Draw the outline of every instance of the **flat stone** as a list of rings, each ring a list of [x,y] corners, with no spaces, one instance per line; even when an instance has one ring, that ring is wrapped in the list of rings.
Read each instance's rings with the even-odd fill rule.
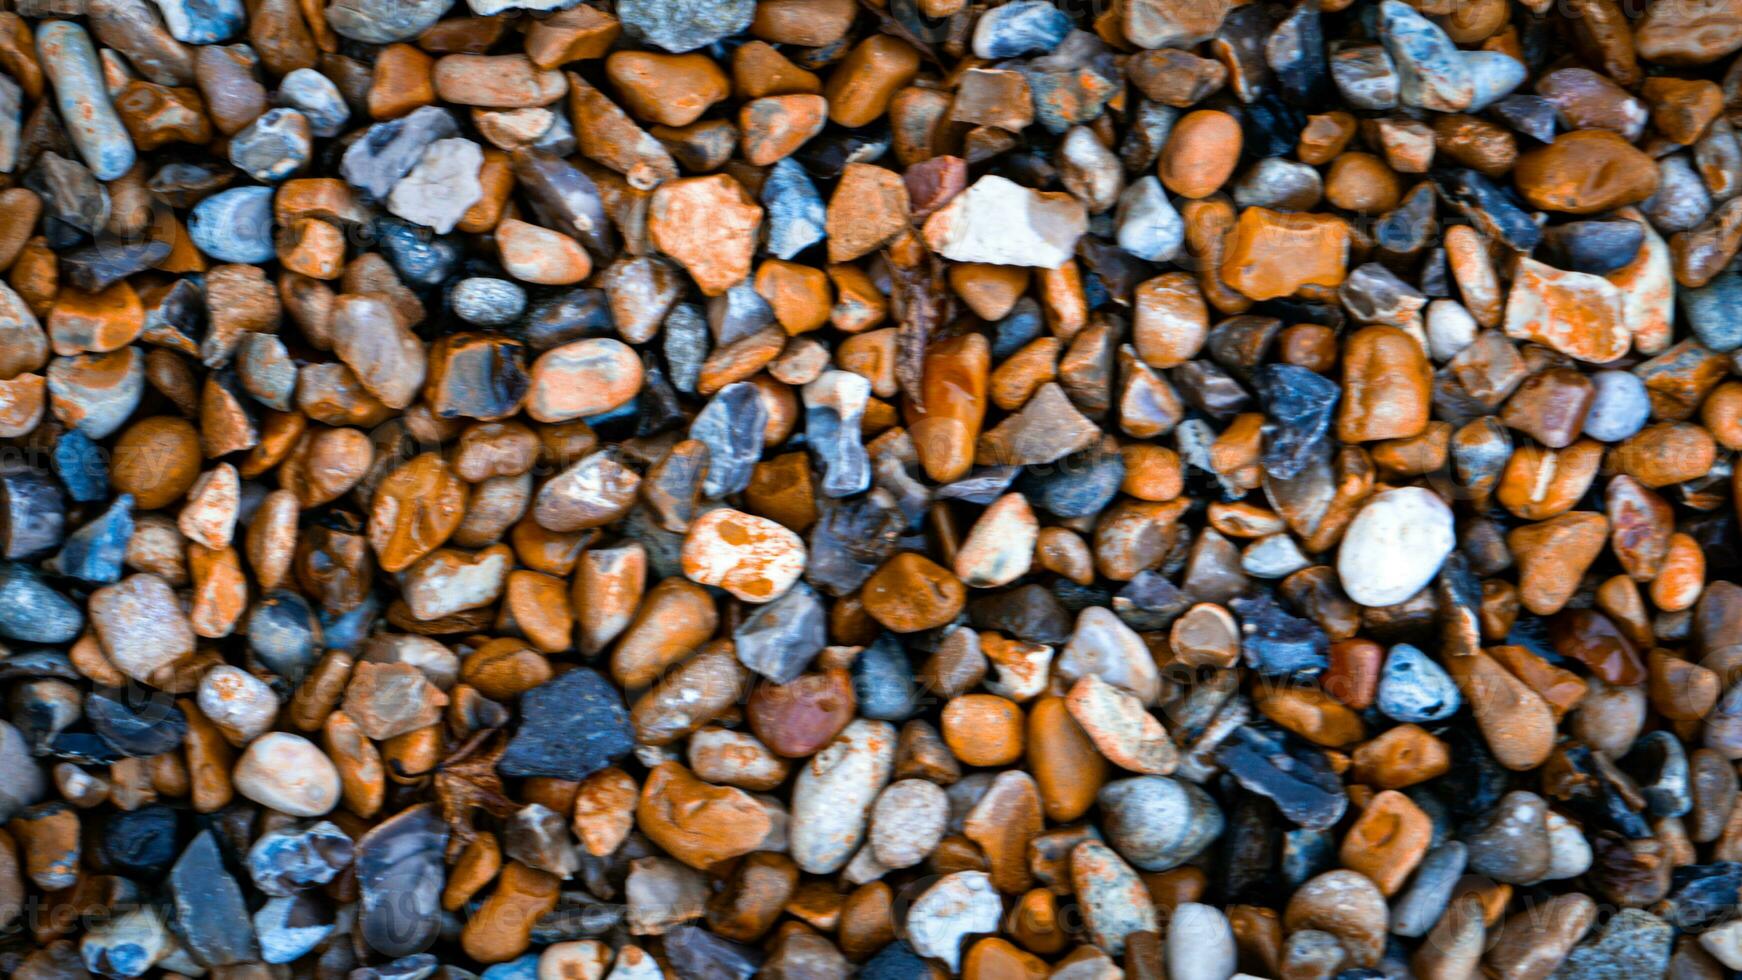
[[[996,175],[986,175],[925,220],[924,234],[928,247],[953,261],[1055,268],[1072,258],[1077,240],[1087,231],[1087,216],[1082,204],[1069,194],[1037,192]]]
[[[426,147],[418,161],[393,187],[387,198],[388,209],[396,215],[432,229],[439,234],[447,234],[484,195],[478,175],[483,164],[483,153],[476,143],[466,139],[447,138],[434,140]]]

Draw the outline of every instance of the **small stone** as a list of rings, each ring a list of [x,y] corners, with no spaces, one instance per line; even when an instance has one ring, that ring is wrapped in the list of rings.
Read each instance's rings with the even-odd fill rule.
[[[1443,720],[1456,712],[1461,705],[1461,699],[1456,686],[1445,670],[1418,649],[1408,644],[1399,644],[1391,648],[1382,671],[1376,704],[1380,711],[1394,720],[1409,723],[1423,723]]]
[[[503,773],[518,776],[548,776],[577,781],[612,764],[632,749],[629,720],[620,695],[602,676],[589,669],[574,669],[521,695],[521,725],[498,764]]]
[[[969,935],[997,932],[1003,912],[1002,903],[987,874],[979,871],[960,871],[938,878],[908,907],[905,928],[907,941],[918,955],[941,959],[953,973],[961,967],[962,940]]]
[[[933,783],[920,779],[903,779],[892,783],[882,791],[873,807],[869,832],[870,842],[879,863],[890,869],[912,867],[930,855],[944,835],[949,815],[949,802],[943,790]]]
[[[1165,871],[1191,861],[1221,836],[1226,823],[1218,806],[1205,792],[1192,784],[1160,776],[1145,776],[1111,782],[1102,788],[1097,799],[1103,813],[1109,842],[1125,859],[1144,871]]]
[[[309,824],[292,826],[269,831],[260,835],[248,850],[246,864],[255,886],[269,896],[287,897],[309,888],[329,882],[351,864],[355,851],[352,839],[327,820]]]
[[[355,842],[355,872],[360,891],[358,932],[366,945],[386,956],[405,956],[424,950],[434,941],[440,929],[440,901],[445,869],[442,855],[447,844],[447,830],[435,805],[425,804],[408,808],[376,825]]]
[[[253,186],[222,191],[199,202],[188,215],[187,233],[202,253],[224,262],[259,264],[272,261],[277,255],[273,240],[272,188]]]
[[[1116,216],[1117,227],[1116,240],[1122,249],[1140,258],[1153,262],[1166,262],[1172,260],[1184,244],[1185,232],[1184,220],[1169,201],[1160,181],[1153,176],[1145,176],[1131,183],[1120,196]]]
[[[231,138],[228,157],[233,165],[262,183],[276,182],[292,176],[308,164],[312,151],[312,135],[308,119],[300,111],[290,108],[275,108],[264,113]]]
[[[1346,530],[1338,557],[1339,577],[1345,590],[1353,600],[1367,606],[1388,606],[1404,601],[1430,583],[1456,544],[1450,509],[1433,491],[1420,488],[1405,488],[1378,493],[1364,505]]]
[[[723,507],[703,515],[692,526],[684,541],[682,558],[684,575],[701,584],[719,586],[748,602],[767,602],[785,593],[797,579],[805,564],[805,547],[796,534],[769,520]]]
[[[338,773],[330,759],[308,740],[290,733],[274,732],[262,736],[250,744],[238,761],[232,777],[237,792],[262,805],[294,816],[313,817],[326,814],[338,803],[340,790]]]
[[[1034,192],[996,174],[983,177],[926,220],[923,231],[928,247],[953,261],[1057,268],[1070,258],[1078,238],[1088,230],[1083,206],[1068,194]]]
[[[742,33],[750,24],[756,8],[753,0],[687,0],[674,4],[663,3],[658,0],[628,0],[619,6],[616,12],[628,37],[639,42],[654,45],[674,53],[680,53],[705,47],[730,35]]]
[[[854,720],[830,746],[813,756],[799,773],[793,790],[789,836],[792,857],[802,870],[815,874],[829,874],[843,867],[862,842],[874,802],[891,776],[894,760],[896,733],[894,727],[886,722]]]
[[[424,106],[403,117],[374,124],[354,143],[347,148],[340,164],[340,172],[348,183],[365,191],[377,200],[386,199],[395,185],[417,165],[432,142],[457,135],[457,126],[449,110],[433,106]]]
[[[194,637],[174,593],[163,579],[151,574],[136,574],[115,585],[107,586],[92,594],[89,605],[92,623],[108,657],[123,673],[143,683],[150,683],[157,671],[174,664],[194,653]]]
[[[1058,46],[1072,29],[1070,17],[1046,0],[1021,0],[993,9],[980,17],[976,24],[972,43],[975,55],[985,59],[1002,59],[1035,52],[1048,53]]]
[[[394,214],[413,222],[432,228],[438,234],[447,234],[484,195],[478,177],[483,161],[483,154],[477,144],[465,139],[446,138],[433,140],[424,149],[420,158],[393,186],[387,200],[388,209]]]
[[[327,23],[339,34],[350,39],[372,44],[387,44],[412,40],[429,28],[452,6],[453,0],[335,0],[326,11]]]
[[[169,873],[168,884],[176,912],[177,934],[183,946],[203,963],[218,967],[254,960],[259,951],[241,889],[226,869],[215,839],[210,831],[204,831],[193,839]]]

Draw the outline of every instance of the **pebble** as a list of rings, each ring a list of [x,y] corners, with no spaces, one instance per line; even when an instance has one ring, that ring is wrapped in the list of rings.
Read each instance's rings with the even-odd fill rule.
[[[987,873],[966,869],[941,876],[914,899],[907,911],[905,927],[906,941],[917,955],[942,960],[953,973],[960,969],[962,958],[962,940],[967,936],[996,931],[1003,912],[1001,901]]]
[[[1098,801],[1104,813],[1109,843],[1127,860],[1144,871],[1165,871],[1192,860],[1222,834],[1225,820],[1219,808],[1199,787],[1163,776],[1144,776],[1107,783],[1099,792]]]
[[[1431,581],[1455,546],[1451,510],[1433,492],[1413,487],[1377,493],[1362,507],[1348,527],[1339,550],[1337,569],[1344,590],[1353,600],[1367,606],[1390,606],[1411,597]]]
[[[270,261],[277,255],[272,240],[272,189],[264,187],[243,187],[219,192],[200,202],[190,213],[187,225],[188,235],[201,252],[219,261],[241,263],[261,263]]]
[[[1391,648],[1381,672],[1376,705],[1380,711],[1397,721],[1409,723],[1425,723],[1441,721],[1456,713],[1461,705],[1458,689],[1446,671],[1417,648],[1407,644],[1397,644]]]
[[[316,817],[330,812],[339,801],[339,775],[330,759],[308,740],[290,733],[271,732],[251,742],[238,760],[232,778],[237,792],[264,806],[293,816]]]
[[[895,729],[886,722],[856,720],[848,724],[838,739],[816,755],[800,770],[793,791],[789,837],[792,858],[802,870],[815,874],[832,872],[844,866],[863,840],[876,798],[888,782],[894,761]]]
[[[628,715],[620,696],[600,674],[588,669],[574,669],[528,691],[521,696],[521,725],[498,764],[505,774],[520,776],[544,776],[577,780],[605,768],[628,753],[633,746]]]
[[[132,168],[137,158],[132,141],[112,103],[104,80],[104,72],[92,40],[81,25],[68,21],[49,21],[36,28],[36,50],[54,90],[61,119],[67,121],[67,134],[94,176],[101,181],[114,181]]]
[[[1078,238],[1087,230],[1087,218],[1081,204],[1068,195],[1034,192],[998,175],[987,175],[976,182],[925,221],[924,234],[928,247],[954,261],[1056,268],[1070,258]],[[1023,216],[1020,225],[1011,226],[1011,215]]]

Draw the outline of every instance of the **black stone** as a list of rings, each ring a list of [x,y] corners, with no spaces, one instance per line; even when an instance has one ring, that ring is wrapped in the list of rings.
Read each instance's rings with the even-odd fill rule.
[[[897,941],[882,948],[861,967],[858,974],[859,980],[929,980],[934,974],[930,963],[915,953],[903,942]]]
[[[1039,304],[1032,298],[1025,296],[1018,300],[1008,313],[996,324],[992,349],[993,361],[1001,362],[1044,333],[1044,322]]]
[[[1237,729],[1217,747],[1215,757],[1246,790],[1272,799],[1284,816],[1302,826],[1323,830],[1332,826],[1344,815],[1348,801],[1340,780],[1323,752],[1280,733],[1246,725]]]
[[[1482,174],[1470,168],[1435,168],[1430,175],[1443,199],[1458,210],[1481,232],[1527,254],[1540,243],[1542,233],[1527,211],[1508,190],[1498,185]]]
[[[613,226],[606,213],[602,195],[596,183],[583,172],[558,156],[540,150],[520,149],[510,152],[510,161],[518,189],[523,192],[540,224],[576,238],[592,256],[597,264],[608,262],[615,254]]]
[[[76,288],[89,293],[97,293],[122,280],[152,267],[169,255],[172,246],[164,241],[123,242],[104,239],[94,244],[59,256],[59,270],[64,279]]]
[[[57,759],[84,765],[103,766],[111,765],[126,757],[115,750],[95,734],[81,731],[66,731],[58,734],[48,748],[48,754]]]
[[[187,718],[167,694],[153,694],[138,706],[124,703],[126,692],[116,689],[92,691],[84,701],[84,714],[98,736],[117,752],[126,757],[144,758],[172,751],[183,743],[188,730]]]
[[[994,630],[1027,642],[1055,645],[1067,642],[1073,631],[1072,618],[1064,605],[1055,594],[1039,584],[1028,584],[993,595],[976,598],[969,603],[968,612],[972,626],[979,631]]]
[[[1285,102],[1275,92],[1265,92],[1243,106],[1241,116],[1245,151],[1255,157],[1286,157],[1292,153],[1299,140],[1299,135],[1306,122],[1305,115],[1300,109]]]
[[[1199,411],[1217,418],[1225,418],[1246,410],[1252,399],[1239,382],[1219,366],[1209,360],[1193,360],[1174,368],[1168,372],[1178,392],[1187,404]]]
[[[810,140],[793,155],[812,177],[828,180],[836,179],[851,163],[870,163],[882,157],[891,147],[892,135],[888,122],[881,120],[858,129],[831,129]]]
[[[153,803],[132,811],[116,811],[106,820],[101,841],[101,854],[111,868],[127,876],[150,879],[160,876],[176,859],[181,847],[179,811],[163,804]]]
[[[0,559],[22,560],[42,557],[61,544],[65,533],[65,500],[59,484],[46,472],[14,465],[0,466]]]
[[[842,500],[823,500],[809,537],[809,563],[805,572],[805,579],[822,592],[837,597],[847,595],[860,587],[871,574],[896,552],[905,520],[886,493],[875,492],[864,496]]]
[[[257,960],[259,952],[251,920],[240,888],[224,865],[216,840],[210,831],[203,831],[194,838],[170,872],[168,886],[174,903],[177,932],[184,947],[200,962],[215,967]]]
[[[1269,675],[1308,676],[1316,675],[1328,666],[1329,638],[1321,628],[1311,620],[1290,615],[1268,594],[1257,593],[1231,600],[1229,605],[1241,623],[1243,657],[1247,666]]]
[[[579,339],[612,335],[614,327],[604,290],[595,288],[575,288],[542,297],[533,302],[524,324],[524,336],[529,346],[536,350],[546,350]]]
[[[590,668],[576,668],[520,696],[521,726],[497,764],[500,771],[509,776],[548,776],[577,781],[606,767],[633,750],[634,740],[621,693],[606,679]]]
[[[1331,427],[1341,388],[1332,380],[1298,365],[1273,363],[1263,366],[1258,373],[1257,387],[1267,415],[1263,430],[1262,466],[1269,475],[1278,479],[1294,479],[1312,460],[1321,447],[1329,444]]]
[[[402,278],[410,285],[432,286],[439,285],[455,273],[461,259],[460,248],[452,238],[435,235],[426,227],[382,216],[375,223],[374,230],[379,248]]]

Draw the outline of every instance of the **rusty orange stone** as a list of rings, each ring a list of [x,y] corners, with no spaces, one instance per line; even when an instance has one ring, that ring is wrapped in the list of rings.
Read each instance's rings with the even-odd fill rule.
[[[646,121],[671,126],[685,126],[699,119],[708,108],[729,95],[729,81],[725,73],[712,59],[701,53],[669,54],[660,52],[623,50],[612,53],[606,60],[606,73],[631,113]]]
[[[1251,207],[1242,212],[1227,240],[1226,253],[1219,266],[1222,281],[1253,301],[1288,297],[1309,286],[1336,287],[1345,279],[1350,243],[1349,224],[1334,215],[1280,212],[1261,207]]]
[[[971,468],[986,409],[990,364],[990,346],[983,334],[970,333],[929,347],[924,357],[922,381],[923,403],[908,402],[909,432],[923,467],[932,480],[941,484],[963,478]]]
[[[852,129],[868,124],[885,114],[894,94],[913,80],[919,69],[920,55],[911,45],[891,35],[876,32],[861,42],[832,69],[825,90],[830,121]]]

